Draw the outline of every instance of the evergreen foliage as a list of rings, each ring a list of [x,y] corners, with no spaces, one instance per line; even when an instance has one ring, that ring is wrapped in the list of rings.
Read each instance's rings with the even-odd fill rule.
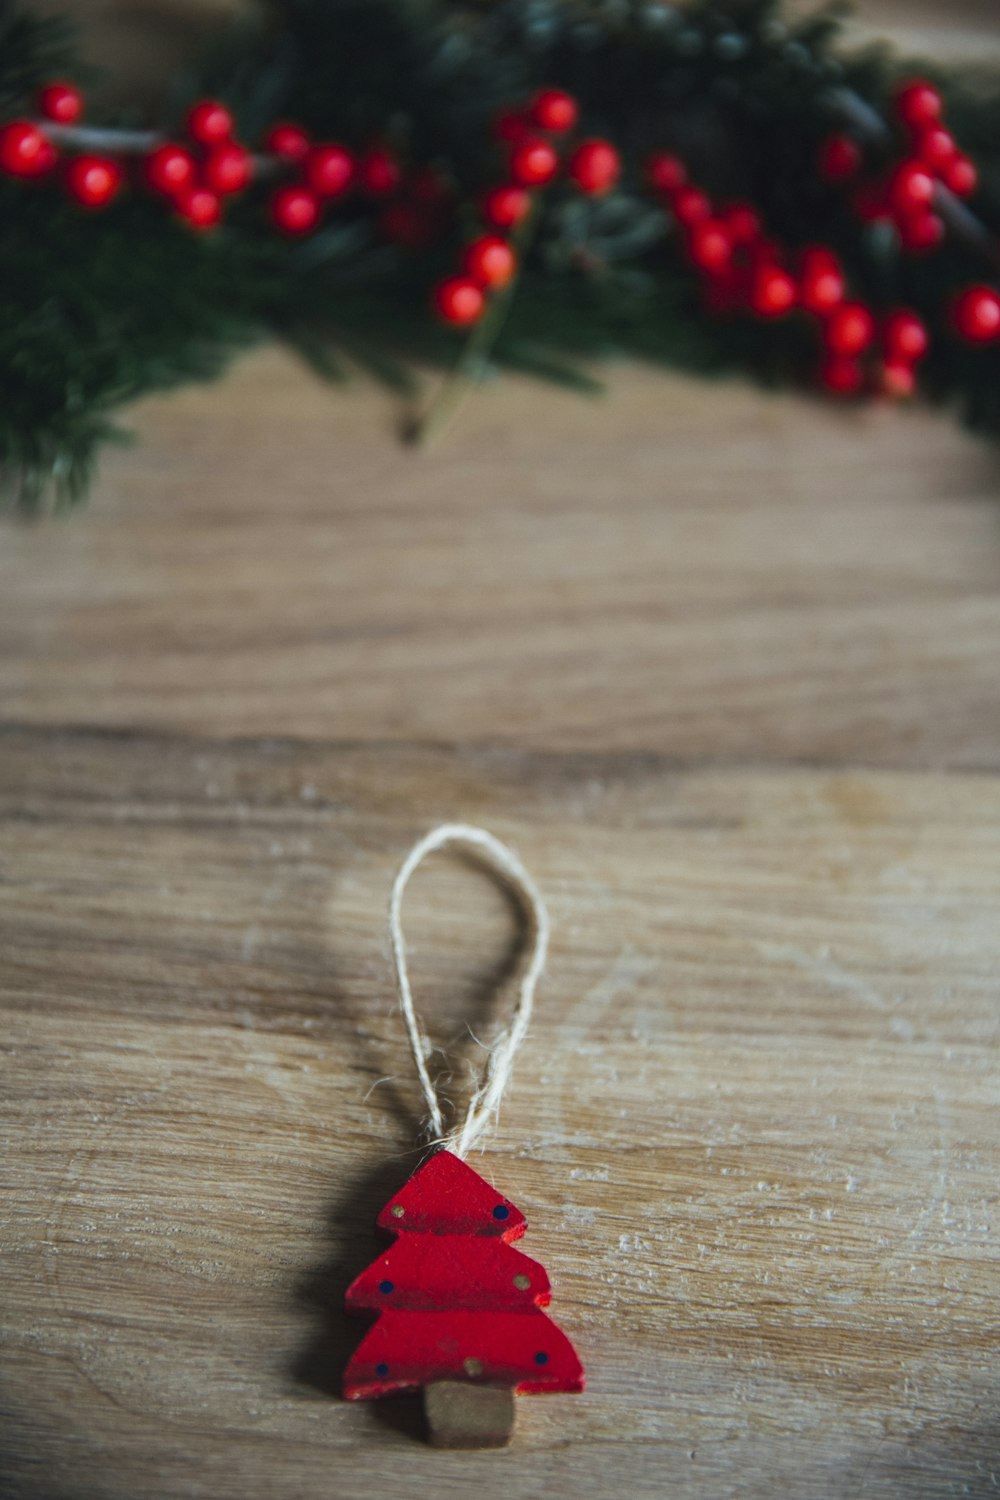
[[[439,164],[456,185],[458,210],[443,241],[421,251],[388,243],[378,230],[378,207],[353,196],[309,240],[282,239],[264,216],[267,184],[254,185],[214,234],[197,235],[150,195],[130,191],[101,213],[87,213],[49,186],[0,177],[0,468],[7,498],[25,507],[69,504],[84,495],[100,445],[119,434],[118,409],[145,392],[219,374],[235,352],[264,337],[289,340],[324,378],[338,379],[359,365],[400,389],[414,389],[416,368],[454,363],[464,341],[429,312],[429,287],[454,268],[458,248],[478,223],[474,204],[485,187],[504,178],[503,153],[490,128],[497,111],[551,83],[580,99],[583,132],[606,136],[621,150],[626,170],[613,194],[591,200],[558,185],[548,192],[490,362],[592,389],[591,360],[623,354],[706,372],[738,369],[768,383],[807,381],[816,361],[815,337],[793,317],[778,324],[706,316],[697,279],[668,241],[671,220],[644,188],[642,164],[650,149],[675,149],[711,192],[753,200],[772,234],[791,247],[823,240],[842,256],[854,292],[879,310],[904,304],[918,310],[933,334],[921,382],[926,395],[953,402],[972,426],[1000,431],[1000,353],[964,345],[946,333],[946,300],[955,287],[996,274],[954,237],[932,257],[901,256],[892,234],[860,223],[814,169],[818,143],[839,124],[837,91],[849,88],[885,117],[892,83],[913,70],[877,48],[855,56],[838,51],[838,19],[832,9],[793,23],[773,0],[481,0],[274,0],[257,26],[229,32],[174,93],[163,129],[173,131],[192,97],[216,95],[233,107],[241,139],[255,141],[275,118],[294,118],[316,135],[360,148],[386,139],[410,165]],[[66,28],[0,2],[0,120],[28,112],[36,85],[55,74],[79,78]],[[946,96],[949,126],[981,170],[975,210],[988,227],[1000,224],[1000,87],[994,77],[954,79],[924,67]]]

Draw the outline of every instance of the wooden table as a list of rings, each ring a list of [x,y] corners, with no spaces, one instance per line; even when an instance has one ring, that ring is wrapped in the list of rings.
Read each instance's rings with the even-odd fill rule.
[[[0,530],[0,887],[4,1184],[0,1495],[24,1500],[302,1500],[446,1497],[907,1497],[995,1495],[999,1480],[997,913],[1000,894],[1000,532],[997,453],[925,411],[848,413],[793,398],[621,370],[605,408],[512,380],[482,393],[431,457],[396,446],[392,401],[371,389],[331,395],[276,351],[247,358],[224,384],[144,403],[136,449],[111,456],[89,512],[65,524]],[[338,1314],[345,1282],[377,1253],[373,1214],[414,1166],[420,1103],[393,998],[384,907],[393,872],[412,841],[439,819],[480,821],[518,848],[551,901],[556,938],[534,1025],[496,1134],[474,1163],[529,1214],[527,1248],[553,1275],[555,1316],[589,1364],[585,1397],[523,1398],[514,1448],[498,1456],[440,1453],[417,1442],[411,1401],[349,1407],[334,1394],[359,1330]],[[456,1098],[513,977],[517,931],[507,902],[481,874],[443,857],[418,876],[407,909],[416,987],[429,1025],[454,1059]],[[907,6],[915,25],[960,26],[1000,53],[994,10],[970,5],[964,14]]]

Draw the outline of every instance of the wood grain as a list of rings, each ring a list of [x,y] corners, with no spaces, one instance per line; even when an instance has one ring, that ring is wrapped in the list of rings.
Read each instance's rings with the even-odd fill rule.
[[[394,444],[399,410],[371,388],[332,394],[274,350],[244,360],[225,383],[142,404],[137,447],[111,456],[89,512],[65,525],[0,526],[0,1250],[0,1498],[12,1500],[378,1500],[406,1485],[414,1500],[490,1495],[638,1500],[894,1500],[996,1495],[1000,1482],[997,917],[1000,886],[1000,541],[997,456],[939,415],[879,410],[856,416],[797,399],[619,369],[603,408],[515,380],[482,391],[439,451],[420,457]],[[542,885],[555,918],[552,960],[497,1134],[473,1164],[529,1214],[526,1248],[553,1278],[553,1313],[589,1368],[585,1396],[523,1398],[514,1445],[502,1455],[447,1454],[417,1442],[419,1402],[347,1406],[334,1394],[360,1329],[339,1312],[344,1287],[379,1251],[373,1216],[415,1167],[419,1100],[393,998],[385,913],[391,877],[413,839],[441,818],[477,820],[514,844]],[[416,988],[458,1101],[519,959],[513,908],[481,873],[444,857],[422,870],[406,903]],[[858,25],[981,55],[1000,44],[993,6],[862,5]],[[164,65],[171,25],[200,24],[198,6],[80,4],[95,51]]]
[[[417,1097],[392,1001],[383,906],[399,851],[431,819],[459,809],[517,843],[552,901],[556,943],[534,1030],[494,1143],[475,1163],[529,1214],[527,1246],[553,1276],[554,1314],[590,1368],[584,1398],[524,1398],[503,1492],[534,1497],[559,1473],[560,1493],[633,1496],[989,1494],[996,1447],[996,911],[1000,893],[1000,788],[983,776],[684,769],[652,757],[560,759],[530,753],[249,745],[11,731],[4,738],[3,860],[9,1203],[6,1266],[10,1486],[19,1495],[309,1496],[386,1494],[402,1461],[415,1494],[468,1494],[483,1461],[429,1451],[410,1441],[406,1403],[358,1410],[331,1395],[358,1331],[338,1311],[345,1283],[375,1255],[374,1214],[411,1171]],[[510,913],[487,880],[444,859],[418,876],[408,909],[418,990],[444,1041],[485,1026],[490,989],[509,962]]]

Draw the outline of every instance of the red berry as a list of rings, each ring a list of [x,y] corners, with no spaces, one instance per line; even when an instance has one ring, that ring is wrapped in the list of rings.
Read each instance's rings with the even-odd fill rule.
[[[748,298],[749,305],[759,316],[771,318],[783,317],[793,308],[796,298],[796,286],[790,275],[779,266],[762,264],[755,269],[751,276]]]
[[[65,82],[55,81],[42,88],[38,96],[39,111],[46,119],[62,124],[73,124],[81,117],[83,106],[82,94],[76,88]]]
[[[488,222],[499,228],[512,228],[522,221],[530,207],[530,197],[522,187],[512,184],[496,187],[487,191],[482,201],[483,213]]]
[[[434,237],[434,219],[425,206],[408,201],[397,201],[386,206],[380,214],[379,225],[383,234],[389,239],[412,248],[419,248],[427,245]]]
[[[710,215],[711,208],[708,198],[693,186],[680,186],[673,195],[672,204],[674,215],[680,223],[690,226]]]
[[[906,398],[913,395],[916,387],[915,375],[912,366],[904,361],[891,361],[887,360],[881,371],[881,385],[885,394],[895,399]]]
[[[896,215],[902,217],[927,208],[932,201],[934,190],[934,178],[922,162],[911,160],[902,162],[891,176],[888,191],[889,201]]]
[[[463,268],[466,275],[480,286],[498,288],[507,285],[513,277],[517,263],[516,256],[508,242],[496,235],[485,235],[474,241],[467,247],[463,260]]]
[[[904,309],[888,314],[883,329],[883,344],[888,364],[911,364],[921,359],[927,352],[929,340],[925,326],[919,317],[909,310]]]
[[[445,321],[457,326],[466,326],[478,320],[485,308],[485,299],[481,288],[473,281],[464,277],[452,277],[439,284],[434,291],[434,305],[440,317]]]
[[[358,175],[361,186],[366,193],[373,197],[387,197],[397,190],[400,179],[400,169],[394,156],[383,147],[373,147],[360,160],[358,166]]]
[[[216,194],[205,188],[195,186],[177,195],[175,202],[178,214],[188,222],[190,226],[201,231],[208,231],[216,227],[221,218],[222,203]]]
[[[531,111],[532,122],[539,128],[556,133],[564,132],[572,129],[577,123],[579,112],[577,103],[571,95],[553,88],[542,89],[536,96]]]
[[[558,167],[558,156],[551,144],[545,138],[530,135],[513,145],[510,157],[511,174],[517,182],[526,186],[539,186],[551,181]]]
[[[851,137],[841,134],[827,136],[821,143],[818,155],[818,165],[821,175],[827,180],[833,182],[845,181],[856,174],[862,163],[862,154],[860,148]]]
[[[1000,337],[1000,298],[992,288],[984,285],[974,285],[967,288],[951,302],[951,319],[956,330],[963,339],[976,343],[990,342]]]
[[[233,128],[233,120],[229,111],[222,103],[212,100],[203,100],[193,106],[187,115],[187,127],[191,138],[200,144],[209,146],[223,143],[231,137]]]
[[[860,189],[854,196],[853,201],[854,212],[864,223],[877,223],[887,220],[891,217],[884,189],[880,184],[870,184]]]
[[[744,295],[746,278],[742,271],[730,266],[720,273],[710,276],[703,285],[702,293],[705,304],[711,313],[718,315],[731,313],[740,307]]]
[[[147,182],[152,188],[169,196],[174,196],[193,185],[197,163],[191,153],[182,147],[173,143],[166,143],[150,153],[145,162],[145,174]]]
[[[937,247],[944,237],[944,225],[942,220],[932,212],[925,210],[898,220],[897,227],[901,244],[906,249],[915,253],[927,252]]]
[[[70,162],[67,169],[67,183],[70,194],[82,206],[96,208],[103,207],[115,197],[122,185],[122,171],[115,161],[93,155],[79,155]]]
[[[846,396],[857,394],[861,389],[863,382],[863,372],[860,365],[853,359],[834,357],[826,360],[820,368],[820,379],[823,385],[834,394]]]
[[[204,177],[205,185],[219,195],[233,194],[243,190],[248,184],[252,175],[252,163],[249,153],[239,144],[227,143],[210,150],[204,165]]]
[[[748,244],[757,240],[761,232],[761,225],[759,215],[749,204],[734,202],[724,212],[721,220],[735,244]]]
[[[531,127],[523,111],[510,109],[499,112],[493,123],[493,133],[496,139],[512,144],[518,142],[531,133]]]
[[[831,312],[825,326],[825,339],[828,349],[833,355],[848,358],[858,356],[868,348],[875,335],[875,320],[867,307],[858,302],[843,302]]]
[[[308,134],[299,126],[290,122],[281,122],[274,125],[267,134],[264,141],[266,151],[288,161],[297,162],[305,159],[310,149],[310,140]]]
[[[26,121],[13,121],[0,129],[0,171],[16,177],[32,177],[41,175],[50,167],[50,144],[36,126]]]
[[[605,194],[613,188],[618,179],[621,169],[620,157],[614,147],[604,140],[594,139],[582,142],[571,155],[568,168],[569,176],[584,193],[596,196]]]
[[[414,200],[423,204],[434,206],[444,203],[453,196],[452,185],[444,174],[432,166],[427,166],[413,173],[407,182],[407,190]]]
[[[917,157],[933,171],[938,172],[955,158],[957,151],[954,138],[944,127],[932,124],[916,132],[914,136],[913,147]]]
[[[687,246],[692,263],[710,274],[717,275],[725,271],[730,265],[733,247],[732,238],[726,226],[721,220],[711,217],[707,217],[693,224],[689,230]]]
[[[43,142],[37,165],[37,176],[43,176],[52,171],[58,160],[58,151],[47,138]]]
[[[942,106],[942,99],[937,90],[924,80],[916,79],[903,84],[897,91],[895,101],[898,118],[904,123],[912,127],[919,127],[933,123],[940,117]]]
[[[317,145],[309,152],[305,168],[305,174],[308,185],[314,193],[322,197],[335,198],[347,192],[353,182],[355,171],[355,162],[350,152],[342,145],[331,143]]]
[[[656,152],[648,160],[646,170],[648,181],[653,188],[665,193],[672,193],[685,184],[687,178],[686,169],[683,163],[678,157],[666,152]]]
[[[942,182],[956,197],[969,197],[975,190],[978,184],[978,172],[971,159],[957,152],[950,162],[943,167],[940,173]]]
[[[844,278],[836,257],[823,246],[807,248],[802,254],[800,285],[800,297],[802,305],[806,310],[819,316],[825,316],[843,300],[845,288]]]
[[[319,218],[320,202],[316,195],[305,188],[297,186],[285,186],[276,191],[270,202],[270,212],[273,223],[283,233],[289,235],[306,234],[314,228]]]

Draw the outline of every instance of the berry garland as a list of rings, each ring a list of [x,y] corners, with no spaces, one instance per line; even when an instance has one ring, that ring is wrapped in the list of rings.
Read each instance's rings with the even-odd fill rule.
[[[365,70],[341,92],[343,135],[321,128],[336,110],[315,101],[333,55],[305,51],[312,39],[361,33],[354,50],[365,61],[369,25],[429,89],[413,59],[421,15],[454,53],[460,34],[468,44],[469,12],[442,0],[412,9],[392,0],[337,0],[324,18],[319,0],[300,0],[289,12],[305,109],[268,120],[233,94],[195,96],[171,131],[87,124],[83,93],[68,77],[45,74],[41,24],[20,20],[18,77],[36,74],[32,91],[4,85],[4,55],[0,48],[0,177],[11,184],[2,207],[31,228],[66,225],[56,208],[61,198],[91,226],[88,251],[144,256],[172,222],[207,246],[190,265],[246,275],[246,328],[265,317],[329,374],[337,345],[401,383],[394,350],[407,341],[445,362],[458,337],[451,374],[416,426],[423,436],[435,431],[491,359],[589,384],[523,332],[534,321],[561,326],[549,343],[587,354],[612,344],[657,358],[673,357],[668,335],[654,347],[642,319],[662,301],[683,361],[687,338],[697,325],[703,347],[770,380],[780,373],[841,398],[963,395],[975,425],[1000,427],[994,350],[1000,347],[997,164],[987,159],[982,179],[974,158],[998,106],[981,102],[953,123],[939,81],[834,58],[829,18],[788,31],[771,0],[700,0],[678,17],[669,4],[504,0],[480,27],[480,68],[454,66],[448,100],[410,88],[408,138],[387,103],[360,128]],[[0,463],[30,504],[51,484],[70,499],[83,488],[90,453],[103,434],[103,395],[95,389],[92,422],[67,408],[0,430]],[[525,96],[499,88],[476,109],[467,102],[498,46],[512,73],[531,73],[508,34],[514,22],[544,11],[554,32],[540,59],[576,88],[542,77]],[[745,172],[732,171],[717,122],[700,106],[693,82],[708,78],[724,125],[755,123],[760,140],[739,141]],[[378,354],[358,319],[385,326],[370,298],[372,284],[386,313],[402,312]],[[621,24],[628,10],[638,32],[671,21],[673,40],[658,53]],[[778,75],[796,48],[810,61],[812,93]],[[363,266],[361,295],[330,275],[331,262]],[[583,56],[601,46],[619,76],[606,86]],[[309,329],[308,293],[321,297],[329,329]],[[28,325],[44,287],[34,285],[15,309]],[[450,134],[459,108],[478,117],[480,130]],[[783,171],[762,172],[769,149],[783,154]],[[27,355],[14,339],[0,356],[22,365]],[[675,89],[681,100],[665,111],[654,99]],[[162,382],[137,375],[121,394]],[[629,89],[654,95],[633,112]],[[451,338],[435,346],[429,327],[435,321]],[[694,67],[695,40],[712,58]],[[8,230],[0,230],[0,274]]]

